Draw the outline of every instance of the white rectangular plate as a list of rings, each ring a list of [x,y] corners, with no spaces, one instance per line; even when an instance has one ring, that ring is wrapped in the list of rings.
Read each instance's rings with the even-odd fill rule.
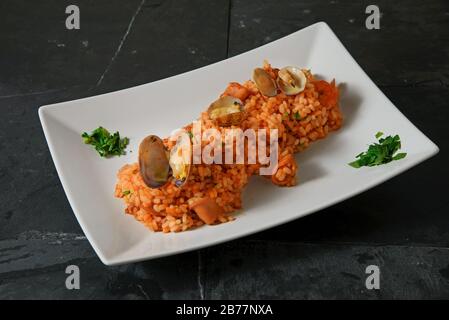
[[[189,72],[148,84],[98,96],[40,107],[39,114],[53,160],[70,204],[84,232],[103,263],[110,265],[159,257],[204,247],[237,238],[293,220],[344,200],[393,177],[437,153],[439,148],[423,134],[396,108],[363,71],[326,24],[320,22],[266,45],[229,59]],[[221,93],[230,81],[244,81],[250,78],[254,67],[261,66],[264,59],[268,59],[274,66],[295,65],[312,69],[312,72],[328,80],[335,79],[344,85],[341,94],[341,106],[344,117],[344,124],[341,130],[314,144],[305,152],[297,156],[300,169],[298,175],[299,185],[291,188],[279,188],[257,177],[253,179],[244,192],[243,208],[235,221],[215,226],[206,226],[187,232],[168,234],[152,232],[124,212],[123,202],[113,196],[117,171],[122,165],[136,161],[139,141],[148,134],[163,136],[193,120]],[[365,150],[378,130],[390,134],[399,134],[403,143],[402,149],[409,154],[405,159],[376,167],[355,169],[347,165],[360,152]],[[103,159],[89,146],[84,145],[80,136],[83,131],[90,131],[100,125],[129,137],[131,142],[126,156]]]

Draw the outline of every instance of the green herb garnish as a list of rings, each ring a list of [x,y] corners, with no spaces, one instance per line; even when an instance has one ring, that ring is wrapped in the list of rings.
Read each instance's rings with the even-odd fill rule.
[[[122,195],[125,196],[130,194],[132,192],[130,190],[126,190],[122,192]]]
[[[402,159],[406,157],[407,153],[399,153],[395,155],[392,159],[393,160],[398,160]]]
[[[283,115],[283,119],[285,120],[289,118],[289,113],[287,112],[286,111]]]
[[[295,112],[294,117],[296,120],[300,120],[301,118],[301,117],[299,112]]]
[[[365,166],[374,166],[388,163],[394,160],[399,160],[405,158],[406,153],[396,153],[401,147],[401,143],[399,135],[389,136],[385,138],[380,137],[383,136],[383,132],[378,132],[375,136],[378,140],[378,143],[374,143],[369,146],[367,151],[361,153],[356,156],[358,159],[348,164],[355,168],[359,168]]]
[[[94,146],[96,151],[100,154],[101,157],[119,156],[125,154],[125,149],[129,142],[129,139],[125,137],[121,140],[119,132],[115,132],[115,133],[111,135],[108,130],[100,126],[89,134],[85,132],[81,135],[84,141],[84,143],[89,144]]]
[[[192,132],[189,131],[188,134],[191,140],[193,140],[194,136]]]
[[[375,136],[377,140],[378,139],[383,135],[383,132],[379,132],[381,131],[377,132]]]

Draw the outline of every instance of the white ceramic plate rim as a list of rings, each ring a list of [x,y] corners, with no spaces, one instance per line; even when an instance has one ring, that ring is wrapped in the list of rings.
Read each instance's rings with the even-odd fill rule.
[[[288,222],[333,205],[363,192],[405,171],[438,153],[439,149],[433,142],[428,139],[428,151],[416,156],[410,161],[400,166],[396,166],[389,171],[368,182],[364,185],[345,193],[340,193],[332,199],[312,208],[313,209],[298,212],[285,218],[279,219],[269,224],[252,227],[247,228],[243,231],[225,236],[215,238],[203,243],[192,245],[185,249],[176,249],[168,250],[158,254],[153,254],[149,253],[134,257],[121,257],[120,255],[112,257],[106,257],[92,235],[88,227],[83,223],[83,219],[77,204],[69,187],[69,183],[63,173],[61,162],[57,154],[53,141],[53,137],[49,132],[46,113],[58,105],[48,105],[40,107],[39,111],[39,115],[43,129],[57,172],[69,202],[82,229],[95,251],[103,263],[107,265],[113,265],[139,261],[161,257],[184,252],[203,248],[242,237],[274,227]],[[168,81],[174,77],[187,76],[191,73],[206,69],[216,64],[222,64],[240,57],[267,46],[272,46],[281,41],[307,31],[313,28],[324,28],[330,33],[336,42],[360,70],[365,78],[372,88],[381,92],[371,79],[367,75],[344,47],[336,36],[325,22],[318,22],[308,27],[263,46],[225,60],[172,77],[156,81],[150,84],[154,84],[164,81]],[[148,85],[148,83],[135,87],[104,94],[102,96]],[[420,132],[399,110],[395,107],[398,113],[402,115],[403,119]],[[86,101],[99,96],[80,99],[75,101]],[[394,106],[386,96],[382,92],[383,97]]]

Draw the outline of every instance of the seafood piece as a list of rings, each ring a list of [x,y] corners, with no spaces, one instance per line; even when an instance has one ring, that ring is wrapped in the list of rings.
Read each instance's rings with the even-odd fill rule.
[[[261,68],[256,68],[253,72],[253,79],[257,87],[262,94],[266,96],[272,97],[277,95],[277,86],[275,81],[270,75],[267,71]]]
[[[337,104],[339,96],[339,92],[338,89],[335,84],[335,80],[334,80],[330,83],[327,82],[323,80],[319,80],[313,82],[315,89],[318,93],[319,94],[318,98],[319,100],[321,105],[327,108],[331,108],[333,107]]]
[[[141,143],[139,147],[139,161],[140,173],[146,185],[152,188],[157,188],[166,184],[169,179],[169,175],[170,169],[168,153],[161,139],[153,134],[145,138]]]
[[[191,164],[191,155],[192,153],[190,137],[183,134],[178,137],[177,142],[170,152],[169,162],[171,169],[174,182],[177,187],[181,187],[187,180],[190,172]]]
[[[209,118],[216,121],[217,125],[222,126],[226,126],[237,125],[241,123],[244,119],[246,115],[244,110],[242,101],[240,99],[230,96],[223,96],[211,104],[208,109]]]
[[[221,97],[226,96],[230,96],[234,97],[243,101],[250,95],[250,91],[247,88],[240,84],[236,82],[231,82],[227,87]]]
[[[205,198],[200,198],[192,203],[190,207],[198,216],[202,221],[209,225],[213,224],[218,220],[219,216],[224,214],[224,210],[212,199],[208,197],[203,197]]]
[[[277,84],[280,89],[287,95],[294,95],[299,93],[304,90],[306,85],[307,79],[304,73],[300,68],[288,66],[281,69],[278,73]]]

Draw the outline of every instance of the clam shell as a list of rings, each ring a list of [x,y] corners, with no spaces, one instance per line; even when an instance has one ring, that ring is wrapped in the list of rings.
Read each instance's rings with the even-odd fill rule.
[[[304,90],[306,85],[307,79],[304,73],[301,69],[296,67],[289,66],[281,69],[278,73],[277,84],[280,89],[287,95],[294,95],[299,93]]]
[[[167,152],[162,140],[158,137],[154,135],[150,135],[143,139],[139,147],[139,164],[141,177],[147,186],[151,188],[157,188],[166,184],[169,178],[170,167]]]
[[[219,126],[228,126],[237,125],[241,123],[244,119],[246,117],[246,113],[243,108],[243,104],[241,100],[237,98],[230,96],[223,96],[211,104],[208,109],[208,114],[210,119],[215,121]]]
[[[261,68],[256,68],[253,72],[253,79],[257,87],[262,94],[266,96],[272,97],[277,95],[277,87],[276,83],[272,77],[270,76],[268,72]]]
[[[171,169],[171,173],[174,180],[175,185],[178,187],[182,187],[188,179],[190,173],[191,165],[192,149],[190,137],[186,134],[183,134],[177,137],[177,142],[170,152],[169,163]]]

